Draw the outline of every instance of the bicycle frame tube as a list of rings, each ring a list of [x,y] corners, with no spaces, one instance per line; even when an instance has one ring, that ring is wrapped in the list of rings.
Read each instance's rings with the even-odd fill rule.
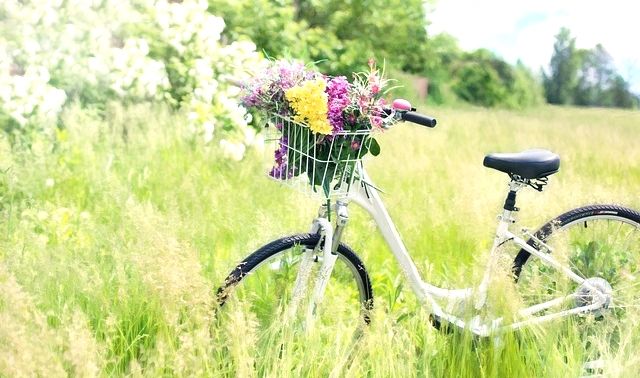
[[[496,331],[518,329],[531,324],[537,324],[566,316],[587,312],[602,307],[606,299],[605,295],[567,267],[553,258],[552,254],[541,251],[529,245],[522,239],[509,231],[509,224],[513,222],[511,211],[505,210],[500,217],[495,237],[482,280],[477,288],[449,289],[440,288],[423,281],[380,197],[364,169],[360,166],[360,180],[347,197],[336,202],[337,221],[335,230],[327,217],[329,210],[324,204],[312,225],[311,233],[321,233],[325,239],[322,248],[323,261],[320,270],[314,279],[313,297],[307,308],[307,325],[309,329],[313,322],[315,309],[322,300],[325,289],[337,257],[334,252],[340,241],[341,233],[347,222],[348,216],[346,209],[349,202],[356,203],[371,215],[394,256],[400,265],[413,291],[421,303],[430,305],[431,311],[436,317],[462,328],[466,327],[476,335],[487,336]],[[438,300],[445,299],[462,300],[469,299],[475,294],[475,306],[478,310],[485,305],[488,288],[499,257],[499,247],[506,242],[514,243],[545,263],[562,272],[575,282],[586,287],[598,296],[598,300],[591,304],[539,316],[533,315],[575,299],[575,294],[560,297],[520,310],[518,315],[524,319],[507,325],[502,325],[503,319],[499,318],[487,322],[476,316],[466,321],[444,310]],[[311,278],[309,272],[314,250],[307,250],[302,259],[294,287],[294,293],[289,313],[294,314],[297,310],[299,299],[307,289],[307,283]],[[521,183],[511,182],[511,190],[516,191],[522,187]],[[551,252],[551,248],[540,241],[537,242]]]
[[[442,312],[440,305],[435,298],[465,298],[470,297],[473,291],[471,288],[459,289],[445,289],[434,286],[423,281],[400,236],[381,199],[377,190],[371,186],[369,177],[364,169],[361,169],[362,184],[354,191],[349,195],[348,200],[355,203],[364,209],[372,216],[380,231],[406,276],[411,288],[421,302],[428,302],[436,313]]]
[[[356,203],[371,215],[409,282],[411,288],[421,302],[430,304],[433,314],[447,321],[460,327],[469,327],[472,332],[478,335],[487,336],[493,332],[508,329],[516,329],[533,324],[537,324],[570,315],[587,312],[601,307],[605,297],[597,288],[589,285],[587,281],[553,258],[550,253],[542,252],[529,245],[522,239],[509,231],[509,224],[513,222],[511,218],[512,212],[505,210],[500,218],[492,248],[489,254],[489,258],[482,281],[477,288],[451,289],[440,288],[423,281],[382,201],[378,192],[371,182],[369,177],[361,166],[360,171],[362,184],[348,195],[347,201]],[[478,316],[466,322],[452,314],[446,313],[436,299],[464,299],[469,298],[476,292],[476,309],[484,306],[488,287],[494,268],[499,256],[499,246],[508,241],[512,242],[554,268],[560,270],[576,283],[586,286],[599,296],[601,301],[591,304],[540,316],[532,315],[574,299],[575,295],[561,297],[523,309],[518,313],[524,320],[507,325],[502,325],[502,317],[487,323],[483,323]],[[516,190],[520,188],[516,182],[511,188]]]

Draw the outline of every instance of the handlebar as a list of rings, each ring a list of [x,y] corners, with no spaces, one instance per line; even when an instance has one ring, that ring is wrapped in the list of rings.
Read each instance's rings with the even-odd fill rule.
[[[396,120],[401,120],[410,122],[432,128],[436,126],[437,122],[435,118],[424,115],[416,112],[416,109],[412,107],[410,103],[406,100],[401,99],[397,99],[393,101],[392,108],[384,110],[387,115],[393,115]]]
[[[437,123],[436,119],[413,111],[407,111],[401,114],[401,118],[402,120],[422,125],[431,128],[435,127]]]

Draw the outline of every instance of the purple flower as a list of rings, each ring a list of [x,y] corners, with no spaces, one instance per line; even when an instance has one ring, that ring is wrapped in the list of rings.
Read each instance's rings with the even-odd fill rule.
[[[339,76],[330,80],[325,91],[328,95],[328,120],[332,127],[334,135],[344,129],[344,123],[343,112],[350,102],[349,97],[349,84],[344,76]]]
[[[276,165],[273,167],[269,173],[269,177],[270,176],[277,179],[285,180],[290,178],[294,176],[294,170],[288,168],[287,160],[288,156],[288,140],[286,136],[282,136],[280,139],[279,144],[280,147],[274,151],[274,156]]]
[[[281,146],[276,150],[274,151],[274,155],[276,163],[279,165],[286,163],[286,161],[288,149],[287,144],[288,146],[288,140],[286,136],[281,137],[279,144]]]
[[[274,166],[269,173],[269,176],[275,178],[275,179],[286,180],[292,178],[294,175],[294,170],[290,169],[289,170],[286,163],[280,166]]]

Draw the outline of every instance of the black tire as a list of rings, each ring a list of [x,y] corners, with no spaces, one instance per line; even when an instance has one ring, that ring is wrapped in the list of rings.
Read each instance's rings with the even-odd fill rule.
[[[298,234],[279,239],[271,242],[258,249],[246,258],[229,274],[224,283],[217,291],[217,301],[219,306],[224,306],[234,294],[235,290],[249,277],[253,274],[256,269],[264,265],[270,260],[291,251],[293,256],[302,255],[295,251],[296,247],[311,249],[324,245],[319,234]],[[361,318],[367,325],[370,321],[370,312],[373,307],[373,293],[369,276],[361,259],[347,245],[340,243],[337,250],[338,258],[336,262],[336,268],[342,263],[349,270],[343,270],[342,279],[348,281],[352,278],[358,292]],[[330,284],[334,278],[332,273]],[[285,290],[279,287],[278,290]],[[353,277],[344,277],[349,275]],[[319,253],[322,253],[320,248]]]
[[[640,249],[640,212],[616,205],[590,205],[566,212],[546,224],[535,233],[534,237],[550,247],[555,259],[571,267],[572,271],[602,290],[610,292],[610,300],[605,307],[576,317],[566,318],[569,334],[578,335],[585,346],[590,345],[587,358],[599,358],[604,354],[596,349],[604,346],[607,353],[620,352],[627,345],[636,345],[623,342],[623,338],[640,339],[640,331],[636,325],[640,315]],[[594,303],[594,297],[588,289],[567,278],[565,274],[545,264],[538,258],[531,258],[528,252],[521,248],[513,261],[513,272],[524,307],[572,294],[572,299],[547,311],[551,313]],[[544,251],[544,247],[532,238],[526,243]]]

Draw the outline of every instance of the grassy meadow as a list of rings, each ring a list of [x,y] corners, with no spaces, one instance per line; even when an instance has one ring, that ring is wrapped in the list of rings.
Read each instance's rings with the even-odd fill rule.
[[[375,304],[372,324],[356,342],[347,326],[317,327],[308,334],[293,333],[266,346],[255,342],[257,335],[251,321],[240,315],[230,323],[214,320],[215,291],[235,264],[259,246],[279,236],[307,231],[319,203],[265,178],[271,148],[250,151],[242,163],[222,159],[215,140],[207,147],[184,131],[183,116],[158,107],[110,105],[99,113],[72,107],[63,114],[65,128],[55,136],[56,144],[35,137],[31,143],[0,137],[0,376],[228,376],[507,377],[576,377],[582,375],[582,341],[561,321],[503,336],[498,340],[475,340],[464,332],[444,333],[430,327],[428,310],[419,308],[392,256],[365,213],[351,206],[352,220],[344,239],[363,259],[373,280]],[[424,110],[439,119],[435,130],[402,123],[379,138],[383,153],[367,163],[369,173],[386,193],[382,196],[425,280],[445,286],[468,285],[480,275],[507,188],[507,175],[482,167],[482,158],[488,152],[513,152],[534,147],[548,148],[562,156],[561,169],[542,193],[525,189],[519,197],[519,224],[533,229],[564,211],[587,203],[616,203],[640,209],[640,111],[543,107],[519,111],[440,107]],[[640,372],[640,335],[633,335],[624,348],[610,356],[604,372],[608,376],[637,376]]]

